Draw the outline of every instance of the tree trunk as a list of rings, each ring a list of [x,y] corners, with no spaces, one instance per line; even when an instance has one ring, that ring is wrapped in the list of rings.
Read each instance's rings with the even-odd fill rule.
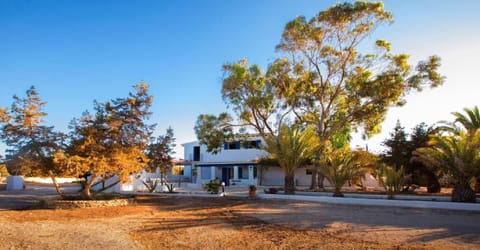
[[[94,183],[97,177],[98,176],[94,173],[91,175],[91,179],[85,183],[84,189],[82,191],[82,198],[85,199],[90,200],[92,199],[92,195],[90,191],[90,190]]]
[[[427,192],[430,193],[437,193],[441,191],[441,186],[436,175],[433,172],[429,171],[431,172],[427,173]]]
[[[285,172],[284,183],[285,194],[295,194],[295,182],[294,177],[295,177],[293,172],[291,173]]]
[[[63,191],[57,181],[55,176],[54,176],[52,172],[48,173],[50,174],[50,178],[52,179],[52,182],[57,192],[62,198],[63,199],[67,197],[67,196]]]
[[[317,167],[319,166],[315,166],[313,170],[312,168],[312,173],[310,189],[312,190],[316,190],[317,188],[317,181],[318,171]]]
[[[148,183],[144,181],[142,181],[142,182],[147,189],[148,189],[149,193],[153,193],[155,190],[158,184],[158,180],[154,180],[152,183],[152,185],[151,185]],[[116,184],[119,182],[115,183]]]
[[[339,189],[335,188],[335,190],[333,194],[333,197],[344,197],[344,195],[341,191],[341,189]]]
[[[115,186],[116,185],[120,183],[120,180],[115,181],[117,182],[112,183],[107,186],[103,186],[101,189],[97,190],[94,192],[93,193],[95,194],[100,193],[110,188]]]
[[[452,192],[452,201],[455,202],[467,202],[474,203],[476,202],[476,198],[474,190],[467,184],[457,184],[454,188]]]
[[[318,184],[317,186],[319,190],[324,190],[324,182],[325,176],[321,173],[319,171],[318,176]]]

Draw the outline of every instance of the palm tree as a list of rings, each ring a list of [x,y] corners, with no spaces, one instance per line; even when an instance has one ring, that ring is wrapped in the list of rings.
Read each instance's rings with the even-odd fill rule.
[[[480,129],[480,113],[477,105],[472,109],[464,108],[464,113],[465,111],[466,115],[463,114],[458,112],[453,112],[452,114],[456,117],[455,122],[456,123],[460,123],[468,132],[469,133],[473,133],[477,130]]]
[[[302,166],[306,165],[306,163],[314,157],[318,145],[315,130],[311,127],[304,128],[294,125],[291,126],[287,125],[282,125],[277,136],[270,136],[266,138],[266,146],[263,148],[270,154],[269,158],[276,161],[284,171],[285,176],[284,179],[284,188],[286,194],[294,194],[295,190],[294,174],[296,169]]]
[[[442,172],[453,177],[455,182],[454,189],[452,193],[452,201],[467,202],[475,202],[475,194],[470,185],[473,179],[480,175],[480,129],[472,134],[457,130],[457,133],[449,136],[434,135],[428,143],[429,147],[421,148],[417,149],[414,154],[415,158],[428,166],[439,169]]]
[[[398,170],[394,167],[389,166],[383,163],[377,170],[377,178],[384,188],[387,193],[389,199],[393,199],[395,194],[401,192],[405,181],[404,172],[404,168],[402,165]]]
[[[324,153],[321,158],[322,164],[320,164],[319,170],[325,177],[334,187],[334,197],[343,197],[343,193],[341,191],[342,187],[349,181],[355,178],[363,177],[367,171],[359,166],[355,160],[348,148],[343,148],[337,149],[328,144],[327,144],[325,148]]]
[[[476,131],[480,129],[480,113],[477,105],[472,109],[464,108],[465,115],[461,113],[457,112],[451,113],[456,117],[455,122],[456,123],[460,123],[467,131],[467,132],[471,134],[476,132]],[[476,179],[475,191],[476,193],[480,193],[480,176],[477,176]]]

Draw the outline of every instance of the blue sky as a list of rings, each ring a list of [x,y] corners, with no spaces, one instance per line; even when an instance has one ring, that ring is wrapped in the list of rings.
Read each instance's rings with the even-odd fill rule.
[[[339,1],[283,0],[243,1],[22,1],[0,0],[0,107],[11,105],[13,94],[23,96],[30,85],[35,85],[44,101],[48,102],[46,122],[61,131],[66,131],[70,120],[81,115],[82,111],[92,108],[93,100],[103,101],[127,95],[133,85],[144,79],[151,87],[151,93],[154,97],[152,123],[157,123],[157,134],[163,133],[169,125],[174,129],[178,144],[195,140],[193,128],[197,116],[202,113],[218,114],[226,109],[220,94],[223,63],[232,62],[244,57],[251,62],[265,67],[276,58],[282,56],[274,52],[286,22],[301,14],[308,18]],[[437,89],[410,96],[406,107],[391,109],[383,126],[383,132],[368,142],[356,138],[353,143],[363,146],[368,143],[370,148],[380,150],[380,142],[388,135],[398,118],[408,130],[422,121],[431,124],[440,120],[451,119],[451,112],[478,105],[479,84],[475,77],[480,56],[480,16],[476,13],[480,7],[480,1],[410,1],[385,1],[385,8],[393,12],[395,20],[393,25],[380,27],[371,39],[384,38],[392,43],[394,51],[411,54],[412,63],[437,53],[442,59],[441,73],[447,77],[446,84]],[[0,146],[0,155],[3,151],[4,146]]]

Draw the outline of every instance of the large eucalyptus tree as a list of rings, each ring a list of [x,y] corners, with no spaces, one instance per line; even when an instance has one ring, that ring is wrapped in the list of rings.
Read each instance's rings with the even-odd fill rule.
[[[257,65],[249,67],[244,59],[236,63],[224,65],[225,78],[223,79],[222,94],[227,105],[235,111],[236,117],[224,113],[219,116],[201,115],[197,121],[196,130],[200,142],[215,146],[208,148],[213,152],[221,147],[221,141],[231,134],[235,126],[252,128],[263,137],[269,134],[276,135],[285,118],[307,126],[313,126],[319,139],[317,159],[320,159],[324,145],[338,135],[361,129],[368,135],[379,132],[381,123],[390,107],[404,105],[406,94],[415,91],[420,91],[426,87],[435,87],[442,84],[443,78],[437,71],[441,61],[436,55],[418,63],[416,68],[408,63],[409,55],[392,53],[390,43],[381,39],[374,42],[374,51],[362,53],[358,50],[368,39],[376,28],[385,23],[391,23],[393,19],[392,14],[384,9],[382,3],[372,2],[340,3],[319,13],[309,20],[302,16],[297,17],[286,25],[277,49],[288,57],[275,60],[268,68],[265,75]],[[312,189],[317,187],[316,170],[312,176]]]

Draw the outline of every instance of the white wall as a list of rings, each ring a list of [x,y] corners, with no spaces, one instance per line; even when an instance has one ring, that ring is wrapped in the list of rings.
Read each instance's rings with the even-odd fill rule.
[[[279,167],[272,167],[274,166],[264,167],[260,166],[259,168],[263,168],[263,178],[262,185],[271,186],[283,186],[284,184],[284,170]],[[311,175],[307,175],[306,172],[306,168],[300,168],[295,170],[295,181],[296,185],[301,186],[309,186],[311,182]]]
[[[207,147],[201,144],[200,151],[200,161],[203,162],[240,162],[238,161],[244,162],[251,161],[262,158],[268,154],[264,151],[259,149],[235,149],[225,150],[222,148],[221,152],[215,155],[206,152]],[[184,148],[184,160],[193,160],[193,149],[195,146],[199,146],[198,142],[192,142],[183,144]]]

